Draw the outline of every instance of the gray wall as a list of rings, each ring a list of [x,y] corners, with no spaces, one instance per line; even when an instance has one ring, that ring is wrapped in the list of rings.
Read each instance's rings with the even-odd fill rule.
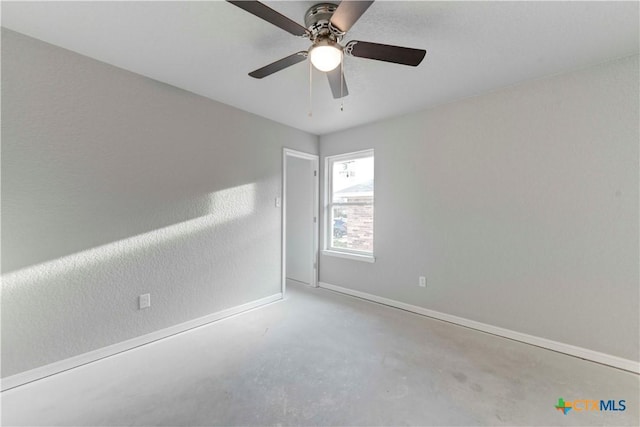
[[[281,195],[282,146],[317,153],[316,137],[16,33],[2,30],[2,375],[7,376],[281,292],[281,210],[274,205],[274,198]],[[151,292],[152,308],[137,311],[137,295]]]
[[[546,78],[406,116],[324,136],[319,141],[322,156],[370,148],[375,148],[376,189],[375,200],[375,264],[323,256],[319,265],[321,281],[490,324],[639,361],[638,185],[639,131],[638,56],[634,56],[567,74]],[[419,275],[427,275],[427,289],[417,287]]]
[[[314,162],[310,160],[287,156],[287,188],[286,201],[287,205],[286,224],[287,251],[286,256],[286,277],[307,284],[311,284],[313,280],[313,258],[315,252],[313,246],[313,223],[314,195],[313,188],[315,184],[313,176]]]

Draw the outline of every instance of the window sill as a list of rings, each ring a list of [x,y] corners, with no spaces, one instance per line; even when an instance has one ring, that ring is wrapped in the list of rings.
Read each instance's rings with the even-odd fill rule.
[[[362,255],[336,251],[330,250],[323,250],[322,253],[323,255],[348,259],[365,262],[371,263],[375,263],[375,257],[371,255]]]

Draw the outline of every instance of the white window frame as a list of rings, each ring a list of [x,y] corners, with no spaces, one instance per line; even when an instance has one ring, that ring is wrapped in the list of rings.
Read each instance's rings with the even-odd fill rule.
[[[369,252],[343,248],[336,248],[331,246],[333,225],[332,222],[332,210],[334,205],[368,205],[368,203],[333,203],[333,176],[332,172],[334,162],[340,162],[368,157],[373,157],[374,161],[374,194],[372,204],[375,219],[375,160],[374,149],[369,149],[360,151],[330,156],[325,157],[324,178],[325,221],[324,246],[322,254],[327,256],[331,256],[373,263],[375,261],[374,252]],[[375,249],[375,223],[374,225],[374,251]]]

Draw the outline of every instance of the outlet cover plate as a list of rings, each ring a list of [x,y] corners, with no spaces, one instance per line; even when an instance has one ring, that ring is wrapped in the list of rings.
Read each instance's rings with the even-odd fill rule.
[[[139,296],[139,309],[144,309],[150,307],[151,304],[150,299],[150,294],[144,294]]]

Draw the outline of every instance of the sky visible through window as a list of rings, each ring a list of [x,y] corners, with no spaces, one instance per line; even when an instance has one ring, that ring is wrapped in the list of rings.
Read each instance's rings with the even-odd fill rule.
[[[333,191],[334,193],[355,185],[371,181],[374,177],[374,157],[367,157],[358,159],[343,161],[338,161],[333,164]]]

